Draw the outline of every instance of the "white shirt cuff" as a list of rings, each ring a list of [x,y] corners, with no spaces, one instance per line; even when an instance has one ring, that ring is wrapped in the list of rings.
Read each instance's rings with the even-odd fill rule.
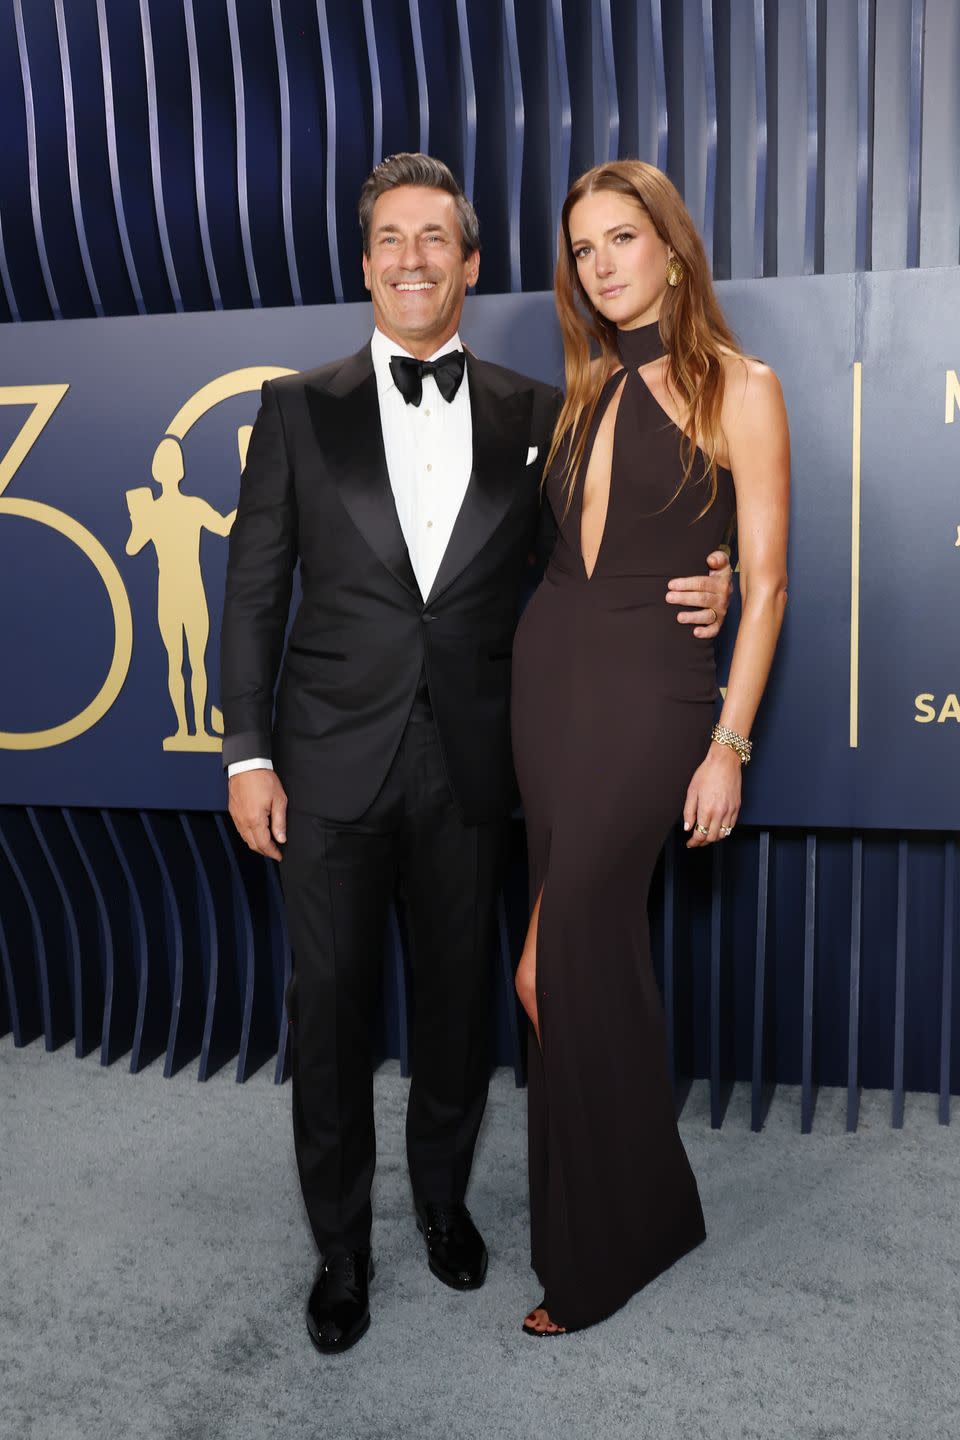
[[[234,776],[251,770],[260,768],[272,771],[274,767],[268,758],[257,757],[228,765],[227,770],[228,779]]]

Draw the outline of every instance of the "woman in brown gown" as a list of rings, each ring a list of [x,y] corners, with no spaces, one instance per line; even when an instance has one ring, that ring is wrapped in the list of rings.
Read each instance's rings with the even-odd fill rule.
[[[556,287],[567,369],[567,395],[548,464],[546,491],[560,530],[555,551],[517,631],[513,661],[513,745],[527,826],[532,914],[516,985],[531,1021],[528,1104],[532,1263],[546,1294],[523,1323],[527,1334],[555,1335],[602,1320],[706,1236],[697,1186],[676,1127],[661,1002],[650,958],[646,896],[659,851],[682,811],[692,847],[729,835],[739,810],[741,764],[774,651],[784,605],[789,453],[783,399],[773,372],[740,354],[714,296],[702,245],[675,187],[658,169],[638,162],[615,162],[590,171],[575,184],[564,206]],[[742,612],[719,739],[711,739],[717,686],[712,642],[695,636],[665,603],[666,576],[693,572],[701,556],[727,539],[738,516]]]

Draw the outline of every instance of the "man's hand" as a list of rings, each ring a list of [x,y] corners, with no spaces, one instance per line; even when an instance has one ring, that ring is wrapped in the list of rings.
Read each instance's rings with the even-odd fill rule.
[[[676,617],[679,623],[694,626],[694,635],[699,638],[714,638],[719,632],[728,611],[733,589],[733,574],[727,554],[720,550],[709,553],[706,561],[710,574],[703,576],[671,579],[668,583],[667,602],[682,608]]]
[[[229,812],[239,834],[251,850],[277,860],[283,859],[278,845],[286,841],[286,824],[287,796],[275,772],[264,767],[245,771],[231,777],[228,783]]]

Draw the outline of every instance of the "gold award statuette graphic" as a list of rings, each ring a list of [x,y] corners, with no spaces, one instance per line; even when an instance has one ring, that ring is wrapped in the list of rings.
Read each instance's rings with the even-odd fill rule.
[[[132,653],[133,633],[131,610],[124,584],[115,563],[97,538],[71,516],[44,502],[11,496],[5,493],[68,390],[69,384],[39,384],[23,386],[0,386],[0,405],[32,406],[28,416],[0,462],[0,513],[32,521],[57,532],[81,551],[93,565],[106,590],[111,607],[114,630],[113,653],[106,677],[89,701],[71,717],[49,728],[25,732],[0,731],[0,749],[19,750],[41,749],[60,745],[82,734],[96,724],[114,703],[125,681]]]
[[[210,752],[222,749],[223,716],[218,708],[211,705],[208,730],[206,652],[211,625],[200,560],[201,537],[204,530],[225,538],[230,532],[236,511],[223,515],[200,496],[183,493],[184,465],[181,444],[193,425],[218,403],[243,393],[258,392],[264,381],[295,372],[281,367],[251,367],[230,372],[204,385],[180,408],[154,452],[151,473],[161,492],[157,495],[150,486],[137,486],[125,492],[131,525],[126,554],[137,555],[149,544],[154,547],[158,568],[158,625],[167,656],[167,684],[176,723],[175,732],[163,739],[164,751]],[[244,424],[237,431],[240,470],[244,467],[252,427]],[[190,669],[193,728],[188,723],[186,685],[183,672],[184,648]]]

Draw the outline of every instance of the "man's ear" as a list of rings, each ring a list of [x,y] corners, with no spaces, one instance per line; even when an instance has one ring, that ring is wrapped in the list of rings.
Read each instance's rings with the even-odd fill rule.
[[[365,288],[369,291],[371,290],[369,258],[365,251],[362,256],[362,264]]]
[[[476,285],[479,273],[480,259],[480,252],[478,250],[473,252],[466,262],[467,282],[468,288]]]

